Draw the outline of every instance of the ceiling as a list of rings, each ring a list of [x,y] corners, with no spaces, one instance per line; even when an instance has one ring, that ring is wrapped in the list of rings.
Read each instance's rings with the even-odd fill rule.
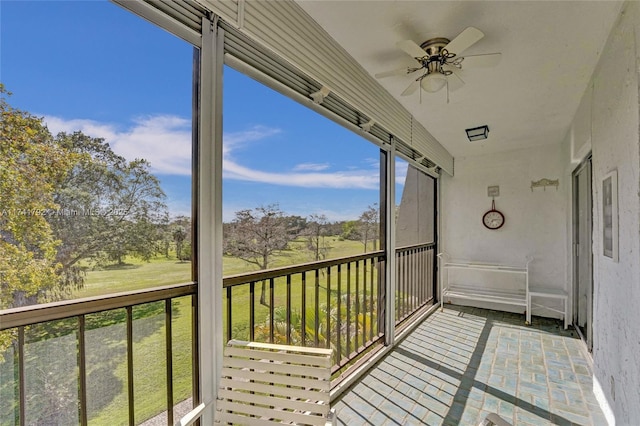
[[[410,39],[420,44],[428,39],[436,37],[454,38],[469,25],[484,31],[485,37],[465,51],[465,55],[502,52],[501,62],[494,68],[475,68],[464,71],[465,86],[449,94],[448,104],[446,90],[401,97],[400,93],[413,81],[411,76],[397,76],[380,79],[379,83],[399,100],[440,142],[455,157],[474,156],[540,145],[559,143],[564,139],[599,58],[609,33],[621,9],[621,2],[609,1],[379,1],[362,0],[354,1],[305,0],[297,2],[309,14],[371,75],[405,66],[416,66],[416,61],[394,46],[398,41]],[[470,143],[463,129],[485,124],[489,126],[490,131],[488,140]]]

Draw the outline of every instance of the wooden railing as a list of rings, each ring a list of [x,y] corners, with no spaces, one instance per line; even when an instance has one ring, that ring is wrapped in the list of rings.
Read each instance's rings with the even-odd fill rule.
[[[0,341],[9,346],[0,358],[0,400],[0,423],[21,425],[30,424],[87,424],[90,419],[90,409],[121,399],[123,406],[114,409],[124,413],[124,423],[139,424],[144,420],[136,411],[136,403],[140,403],[148,389],[141,389],[143,380],[137,372],[149,362],[161,364],[156,370],[164,371],[164,377],[152,377],[155,387],[165,387],[165,401],[153,415],[165,416],[162,423],[173,424],[175,400],[174,395],[174,380],[191,381],[190,394],[179,399],[192,399],[182,411],[187,412],[198,402],[196,323],[197,289],[195,282],[117,294],[30,306],[0,311]],[[164,336],[154,348],[150,361],[139,361],[145,354],[136,353],[136,363],[134,357],[135,346],[145,339],[156,336],[162,328]],[[118,369],[123,365],[126,372],[124,383],[108,372],[109,368]],[[173,325],[179,326],[181,333],[192,333],[175,342]],[[182,375],[186,374],[192,377],[179,377],[173,362],[178,363]],[[111,384],[97,378],[108,375],[115,381]],[[96,399],[105,398],[105,393],[113,393],[111,401]],[[192,347],[175,347],[186,342]],[[176,419],[184,414],[177,412]]]

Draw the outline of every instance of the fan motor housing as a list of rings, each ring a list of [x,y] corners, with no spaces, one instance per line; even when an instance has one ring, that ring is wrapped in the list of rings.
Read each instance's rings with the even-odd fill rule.
[[[419,46],[430,56],[439,55],[444,47],[449,44],[450,40],[446,38],[433,38],[424,42]]]

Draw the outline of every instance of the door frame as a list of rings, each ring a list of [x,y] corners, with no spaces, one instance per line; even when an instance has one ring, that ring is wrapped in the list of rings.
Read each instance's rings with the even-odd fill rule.
[[[572,290],[571,294],[572,306],[571,320],[574,327],[590,353],[592,350],[593,304],[594,283],[593,278],[593,255],[592,251],[593,239],[593,192],[592,155],[590,152],[581,163],[576,167],[572,173],[572,243],[571,247],[572,277]],[[584,244],[580,238],[579,213],[579,193],[578,176],[588,168],[589,188],[585,193],[590,197],[588,201],[590,207],[588,239],[586,243],[589,247],[589,258],[588,267],[589,271],[591,288],[587,295],[587,324],[586,335],[578,324],[578,297],[580,270],[579,256],[580,244]]]

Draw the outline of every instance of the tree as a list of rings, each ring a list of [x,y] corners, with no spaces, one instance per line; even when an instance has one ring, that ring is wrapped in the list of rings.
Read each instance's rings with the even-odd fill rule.
[[[344,221],[342,224],[342,229],[341,238],[348,240],[360,240],[360,236],[359,223],[360,222],[352,220],[350,221]]]
[[[292,240],[296,238],[299,235],[303,234],[306,230],[308,223],[306,218],[301,216],[293,215],[284,216],[284,220],[288,231],[292,236]]]
[[[129,161],[113,152],[103,138],[93,138],[80,132],[70,134],[60,133],[55,138],[61,147],[78,156],[79,160],[55,189],[54,201],[60,206],[60,210],[49,218],[55,235],[61,242],[56,258],[66,274],[72,274],[80,260],[106,255],[109,259],[121,263],[124,255],[133,254],[148,260],[152,254],[156,241],[161,238],[157,228],[168,219],[164,201],[165,195],[157,178],[150,173],[150,164],[144,159]]]
[[[173,239],[175,243],[176,249],[176,257],[180,260],[182,260],[182,250],[184,242],[187,236],[187,233],[184,227],[178,225],[174,228],[172,233]]]
[[[236,212],[234,221],[226,229],[223,241],[224,251],[226,255],[237,257],[249,263],[256,265],[260,270],[268,269],[271,256],[288,248],[289,242],[296,238],[291,231],[290,227],[278,205],[273,204],[266,206],[261,206],[252,210],[247,209]],[[265,297],[266,289],[266,284],[263,280],[261,290],[260,303],[266,305]]]
[[[313,259],[317,261],[326,259],[328,253],[331,248],[326,240],[328,221],[325,215],[311,214],[308,219],[304,234],[307,239],[307,248],[311,251]]]
[[[379,212],[377,202],[374,205],[370,205],[361,215],[359,219],[359,232],[360,238],[364,245],[364,251],[367,252],[368,241],[372,239],[374,251],[376,248],[376,241],[379,236]]]
[[[58,207],[54,198],[54,190],[66,177],[78,160],[78,156],[56,143],[40,118],[10,106],[6,100],[10,94],[0,82],[0,269],[2,273],[0,287],[0,309],[23,306],[52,298],[54,293],[71,291],[73,283],[60,279],[61,265],[55,260],[59,243],[47,220],[47,215]]]

